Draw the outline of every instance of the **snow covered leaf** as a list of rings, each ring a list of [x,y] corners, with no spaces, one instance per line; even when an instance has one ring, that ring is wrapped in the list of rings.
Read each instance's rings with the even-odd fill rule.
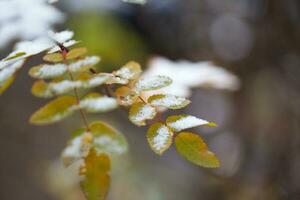
[[[14,61],[4,61],[0,67],[0,94],[4,92],[12,83],[14,80],[15,73],[22,67],[25,61],[24,59],[20,59],[22,60]]]
[[[29,70],[29,75],[34,78],[41,79],[46,79],[55,78],[61,76],[65,74],[67,70],[67,66],[64,64],[56,64],[52,65],[48,64],[43,64],[41,65],[40,65],[33,67]]]
[[[152,150],[156,153],[160,155],[162,155],[164,151],[168,149],[171,146],[173,138],[173,133],[170,128],[165,125],[161,123],[156,123],[152,125],[151,125],[147,133],[147,139],[150,146]]]
[[[198,126],[205,125],[212,126],[215,124],[205,120],[197,118],[197,117],[189,115],[185,115],[177,115],[171,116],[167,118],[166,123],[171,129],[177,132],[182,130],[192,128]]]
[[[163,76],[157,75],[159,76],[155,76],[144,78],[142,78],[137,81],[135,85],[135,89],[137,92],[144,91],[154,90],[162,88],[167,86],[171,84],[172,82],[172,81],[169,77],[165,76]]]
[[[146,104],[142,102],[137,102],[132,105],[129,111],[129,120],[134,124],[138,126],[142,126],[146,125],[146,120],[150,120],[154,118],[156,114],[156,112],[155,108],[150,105]]]
[[[116,76],[112,74],[108,73],[101,73],[104,74],[108,74],[106,75],[110,77],[106,82],[106,84],[119,84],[124,85],[128,83],[129,81],[126,79],[119,77]]]
[[[88,70],[90,67],[99,62],[100,59],[96,56],[90,56],[92,57],[87,57],[69,64],[69,66],[65,64],[52,64],[54,65],[48,64],[44,64],[33,67],[29,70],[29,75],[33,77],[33,78],[42,79],[47,79],[59,77],[67,73],[68,69],[69,68],[70,72],[74,72],[75,73]],[[54,55],[52,54],[47,54],[50,55]]]
[[[175,145],[178,152],[185,158],[191,162],[197,165],[204,167],[211,168],[215,168],[220,166],[219,160],[218,159],[214,153],[208,150],[207,146],[203,140],[199,135],[188,132],[180,132],[175,138]]]
[[[55,32],[50,31],[48,34],[51,39],[56,43],[62,44],[65,47],[69,47],[77,43],[77,41],[73,40],[71,40],[74,34],[74,32],[68,30],[64,30],[64,31],[53,33]],[[60,50],[60,47],[58,45],[54,45],[48,52],[48,53],[52,53],[56,52]]]
[[[56,99],[51,101],[47,104],[38,110],[32,115],[30,119],[30,123],[37,125],[39,125],[50,124],[61,120],[72,114],[75,109],[74,107],[77,103],[76,99],[75,97],[67,96],[57,97]]]
[[[84,109],[88,112],[92,113],[103,112],[107,112],[112,110],[118,107],[117,100],[114,98],[106,96],[104,96],[98,93],[89,93],[85,98],[80,101],[79,107]]]
[[[66,59],[70,60],[75,59],[81,57],[87,53],[87,49],[83,47],[79,47],[81,48],[75,48],[70,50],[67,54]]]
[[[128,145],[126,140],[124,136],[119,132],[107,124],[103,122],[99,121],[97,121],[90,124],[89,127],[94,139],[93,140],[93,145],[98,153],[106,153],[112,155],[121,155],[127,152],[128,148]]]
[[[84,160],[84,163],[80,170],[80,175],[84,176],[84,180],[80,183],[82,189],[87,199],[88,200],[105,200],[107,195],[110,183],[110,177],[109,173],[111,168],[110,164],[110,160],[108,156],[105,154],[101,154],[97,155],[97,153],[95,149],[91,148],[88,155],[87,156]]]
[[[102,74],[98,74],[91,76],[92,75],[82,74],[77,80],[73,81],[69,80],[55,81],[48,83],[45,82],[40,80],[35,82],[32,88],[32,92],[35,96],[47,98],[66,93],[71,91],[75,88],[81,89],[82,88],[91,88],[96,87],[105,83],[110,77],[105,74],[100,73]]]
[[[148,103],[149,103],[154,106],[158,106],[165,107],[171,109],[180,109],[186,106],[191,102],[185,98],[172,95],[168,94],[155,94],[157,95],[153,95],[148,98]]]
[[[66,147],[62,153],[62,157],[64,164],[66,167],[70,165],[76,161],[84,157],[88,154],[90,147],[91,149],[92,144],[92,140],[93,140],[92,136],[90,132],[87,132],[85,128],[81,128],[77,130],[71,135],[75,135],[68,143]]]
[[[114,72],[113,74],[119,77],[130,80],[134,80],[138,78],[142,72],[141,67],[139,64],[133,61],[130,61],[124,66],[120,69]]]
[[[84,58],[76,61],[69,64],[69,70],[72,72],[79,72],[87,70],[91,67],[96,64],[100,61],[100,58],[97,56],[88,56]]]
[[[48,62],[52,62],[56,63],[54,62],[59,62],[63,61],[63,57],[61,53],[49,53],[51,54],[47,54],[43,57],[43,61],[44,60]]]
[[[138,96],[136,93],[129,88],[125,86],[122,86],[118,88],[115,92],[115,93],[117,97],[118,103],[123,106],[129,106],[131,105],[137,100]]]

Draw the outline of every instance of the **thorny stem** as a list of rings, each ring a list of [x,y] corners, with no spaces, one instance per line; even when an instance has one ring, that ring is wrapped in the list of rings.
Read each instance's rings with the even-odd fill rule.
[[[73,81],[75,80],[73,75],[71,71],[69,70],[69,66],[67,60],[66,61],[66,56],[68,52],[68,49],[61,45],[60,48],[61,48],[61,52],[63,59],[64,65],[65,63],[67,67],[67,71],[71,80]],[[85,124],[87,131],[91,130],[90,129],[89,127],[87,118],[83,109],[81,108],[79,108],[79,111],[84,124]],[[73,89],[76,100],[78,105],[80,104],[80,100],[77,88],[75,86]]]

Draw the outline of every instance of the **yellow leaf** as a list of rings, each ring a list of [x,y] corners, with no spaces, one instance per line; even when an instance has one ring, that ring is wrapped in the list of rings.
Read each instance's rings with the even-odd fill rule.
[[[66,59],[70,60],[75,59],[81,57],[86,54],[87,50],[86,48],[82,47],[80,48],[76,48],[72,49],[67,53],[66,58]]]
[[[180,154],[188,160],[193,163],[200,166],[210,168],[215,168],[220,166],[219,160],[213,152],[209,151],[206,144],[203,140],[199,135],[188,132],[180,132],[175,138],[175,144],[176,148],[179,153]]]
[[[6,61],[21,57],[22,56],[27,54],[24,52],[19,52],[11,56],[4,59],[4,61]]]
[[[110,168],[110,161],[109,157],[105,154],[103,154],[97,155],[95,149],[91,148],[89,153],[87,157],[86,157],[84,161],[84,165],[81,168],[81,172],[80,174],[84,176],[84,180],[80,183],[82,189],[87,199],[88,200],[105,200],[105,199],[107,195],[110,183],[110,174],[109,176]]]
[[[59,62],[63,61],[63,57],[61,53],[50,53],[52,54],[47,54],[43,57],[43,61],[44,60],[48,62],[52,62],[56,63],[54,62]]]
[[[76,107],[77,102],[75,97],[67,96],[61,96],[63,97],[59,97],[45,105],[33,114],[30,119],[30,123],[37,125],[41,125],[50,124],[59,121],[72,114]]]
[[[129,111],[129,120],[134,124],[138,126],[142,126],[146,125],[146,120],[149,120],[154,118],[156,114],[156,112],[155,108],[150,105],[146,104],[143,102],[137,102],[132,105]]]
[[[4,83],[3,82],[1,86],[0,84],[0,95],[14,82],[15,78],[14,74],[13,76],[9,77]]]
[[[172,143],[173,137],[173,133],[170,128],[165,125],[161,123],[156,123],[152,125],[151,125],[147,133],[147,139],[150,146],[152,150],[156,153],[160,155],[170,147]]]
[[[48,88],[48,83],[46,83],[46,82],[42,80],[37,80],[39,81],[35,81],[31,89],[32,94],[38,97],[45,98],[49,98],[54,96],[55,94],[51,92]]]

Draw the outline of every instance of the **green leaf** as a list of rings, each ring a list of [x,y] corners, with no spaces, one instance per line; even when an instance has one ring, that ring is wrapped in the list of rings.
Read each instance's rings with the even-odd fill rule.
[[[142,78],[137,81],[135,85],[135,90],[138,92],[144,91],[155,90],[165,87],[171,84],[173,80],[166,76],[160,76],[160,75],[158,76],[148,77]]]
[[[104,96],[98,93],[91,93],[81,100],[79,106],[84,109],[88,112],[92,113],[103,112],[107,112],[117,108],[118,106],[117,100],[116,99],[112,97]]]
[[[67,53],[66,58],[66,59],[70,60],[75,59],[81,57],[87,53],[87,49],[83,47],[79,47],[81,48],[76,48],[72,49]]]
[[[195,164],[203,167],[212,168],[216,168],[220,166],[219,160],[213,152],[209,151],[206,144],[203,140],[199,135],[188,132],[180,132],[175,138],[175,145],[178,152],[185,158],[191,162]]]
[[[112,155],[121,155],[127,152],[128,148],[127,142],[123,135],[115,129],[103,122],[99,121],[90,124],[89,127],[94,139],[93,140],[93,145],[99,154],[100,153],[106,153]]]
[[[175,115],[167,118],[166,123],[169,127],[173,130],[177,132],[182,130],[192,128],[198,126],[204,125],[208,125],[211,123],[207,121],[190,115]]]
[[[44,60],[48,62],[52,62],[56,63],[54,62],[59,62],[63,61],[63,57],[61,53],[50,53],[52,54],[47,54],[43,57],[43,61]]]
[[[158,106],[165,107],[171,109],[180,109],[190,104],[190,101],[183,97],[180,97],[168,94],[155,94],[157,95],[153,95],[148,98],[148,103],[149,103],[153,106]]]
[[[161,123],[154,123],[156,124],[151,125],[147,133],[147,139],[150,146],[152,150],[156,153],[160,155],[170,147],[172,143],[173,137],[173,133],[170,128],[165,125]]]
[[[46,105],[41,108],[32,115],[30,119],[30,123],[37,125],[41,125],[50,124],[61,120],[72,114],[75,109],[75,105],[77,104],[76,98],[75,97],[67,96],[61,96],[63,97],[59,97],[54,100],[53,100]]]
[[[81,168],[81,172],[80,174],[84,176],[84,180],[80,183],[82,189],[87,199],[88,200],[105,200],[107,195],[110,183],[110,174],[109,176],[110,168],[110,160],[108,156],[104,154],[97,155],[96,151],[92,148],[87,156],[84,161],[84,165]]]
[[[141,67],[139,64],[133,61],[131,61],[128,63],[120,69],[114,72],[113,74],[119,77],[130,80],[134,80],[138,78],[142,72]]]
[[[26,53],[24,52],[19,52],[15,54],[4,59],[4,61],[8,61],[13,59],[18,58],[24,55],[26,55]]]
[[[138,98],[138,95],[128,87],[124,86],[122,86],[118,88],[115,92],[115,93],[117,97],[118,103],[123,106],[129,106],[133,104]]]
[[[149,105],[142,102],[137,102],[132,105],[129,111],[129,120],[134,124],[138,126],[142,126],[146,125],[146,120],[150,120],[154,118],[156,114],[156,112],[155,108]]]

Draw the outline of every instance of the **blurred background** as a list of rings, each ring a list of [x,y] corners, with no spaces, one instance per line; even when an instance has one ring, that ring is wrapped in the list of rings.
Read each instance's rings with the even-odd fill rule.
[[[191,98],[193,103],[183,112],[192,114],[217,123],[217,128],[196,128],[195,131],[205,138],[211,150],[217,154],[221,161],[221,168],[214,170],[207,170],[193,165],[181,158],[173,147],[160,157],[154,154],[148,146],[145,136],[146,128],[135,128],[127,119],[127,113],[120,110],[102,115],[93,115],[90,119],[101,119],[117,127],[126,137],[130,146],[130,151],[127,156],[114,160],[112,187],[109,194],[109,200],[261,200],[300,200],[300,13],[300,0],[149,0],[144,6],[129,4],[116,0],[62,0],[54,5],[66,14],[66,21],[55,28],[60,29],[68,28],[74,30],[76,39],[89,49],[89,53],[101,55],[102,60],[98,69],[105,71],[110,71],[121,66],[130,60],[137,60],[147,69],[150,59],[156,56],[162,56],[172,61],[185,60],[192,62],[211,61],[235,74],[240,80],[240,89],[233,91],[193,87]],[[28,122],[29,115],[46,102],[31,95],[30,90],[33,80],[26,75],[29,67],[38,63],[40,59],[31,59],[19,73],[17,79],[10,89],[0,97],[0,200],[31,200],[35,199],[52,200],[79,200],[84,199],[78,187],[76,172],[62,167],[60,155],[68,140],[72,131],[81,123],[78,115],[61,123],[45,127],[32,126]],[[12,44],[1,50],[2,58],[10,51]]]

